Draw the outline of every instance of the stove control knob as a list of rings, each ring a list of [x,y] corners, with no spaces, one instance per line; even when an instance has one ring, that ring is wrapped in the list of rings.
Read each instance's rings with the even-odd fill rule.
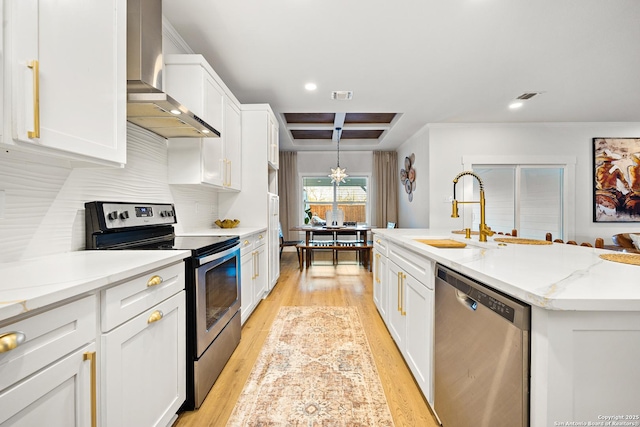
[[[107,218],[112,221],[117,219],[118,217],[118,213],[117,211],[113,211],[108,213]]]
[[[125,220],[129,218],[129,214],[128,211],[124,211],[119,215],[120,217],[120,219]]]
[[[160,214],[161,217],[165,217],[168,216],[168,211],[161,211]]]

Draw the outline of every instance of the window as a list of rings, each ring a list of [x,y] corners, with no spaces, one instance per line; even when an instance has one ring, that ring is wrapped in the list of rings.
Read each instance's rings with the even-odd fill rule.
[[[304,210],[310,208],[313,215],[325,221],[327,211],[332,209],[335,197],[338,208],[344,211],[344,223],[367,222],[368,212],[368,177],[349,176],[346,181],[338,186],[334,186],[331,182],[331,178],[324,176],[307,176],[302,178],[303,198]]]
[[[564,172],[563,167],[540,165],[503,165],[489,166],[475,165],[474,172],[483,180],[486,200],[486,222],[494,231],[506,233],[516,228],[519,237],[543,239],[549,231],[555,237],[560,237],[564,235],[563,200],[563,192]],[[480,216],[479,205],[473,205],[473,229],[478,229]],[[479,200],[479,184],[474,180],[473,188],[474,200]]]

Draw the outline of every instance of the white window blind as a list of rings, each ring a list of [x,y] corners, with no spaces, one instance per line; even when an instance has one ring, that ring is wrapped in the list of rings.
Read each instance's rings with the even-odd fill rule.
[[[486,222],[494,231],[507,233],[516,228],[519,237],[543,239],[548,231],[554,236],[563,236],[563,168],[555,166],[509,165],[497,166],[474,166],[474,172],[480,176],[484,184],[486,204],[485,210]],[[473,205],[473,223],[474,229],[478,229],[480,217],[479,205]],[[474,194],[475,200],[479,200],[479,188],[477,182],[474,182]]]

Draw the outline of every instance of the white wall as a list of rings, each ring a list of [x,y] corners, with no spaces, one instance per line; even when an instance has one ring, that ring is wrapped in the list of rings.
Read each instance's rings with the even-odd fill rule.
[[[429,228],[430,196],[429,186],[430,182],[429,172],[430,168],[429,161],[429,132],[427,126],[418,132],[413,136],[397,150],[398,163],[397,180],[399,200],[398,201],[399,217],[397,226],[404,228]],[[404,166],[405,157],[409,157],[413,153],[415,157],[413,165],[416,172],[416,187],[413,193],[413,198],[410,203],[408,196],[404,188],[400,183],[400,171]]]
[[[430,203],[429,222],[431,228],[460,229],[462,225],[462,219],[451,219],[451,203],[445,200],[452,195],[452,179],[463,170],[462,157],[470,155],[496,156],[507,155],[534,156],[575,156],[577,160],[576,165],[575,212],[575,236],[567,236],[580,242],[587,241],[592,242],[597,237],[605,238],[605,244],[611,244],[611,236],[619,232],[640,231],[640,224],[632,223],[593,223],[593,182],[592,137],[638,137],[640,133],[640,123],[538,123],[533,124],[446,124],[429,125],[429,175],[430,179],[429,196]],[[413,138],[397,150],[404,153],[415,149]]]
[[[201,186],[169,186],[167,179],[167,151],[166,140],[136,126],[128,124],[127,165],[123,168],[84,168],[72,169],[61,166],[54,166],[49,159],[28,155],[19,155],[3,150],[0,159],[0,190],[5,192],[4,217],[0,219],[0,262],[4,262],[49,254],[83,249],[85,245],[84,203],[88,201],[119,201],[175,203],[178,223],[176,231],[186,231],[212,227],[213,222],[217,217],[217,192]]]

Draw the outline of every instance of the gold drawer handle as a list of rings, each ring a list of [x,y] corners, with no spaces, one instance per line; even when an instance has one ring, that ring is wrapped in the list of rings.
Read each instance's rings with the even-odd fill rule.
[[[243,245],[245,246],[250,244],[251,243],[247,240],[244,240]]]
[[[380,244],[381,242],[381,240],[380,239],[376,239],[376,243]]]
[[[162,311],[158,310],[157,310],[153,312],[148,319],[148,324],[150,324],[158,321],[162,319],[163,318],[163,314]]]
[[[0,354],[5,353],[12,350],[16,348],[20,345],[26,340],[26,335],[22,332],[17,331],[1,334],[0,335]]]
[[[33,105],[34,113],[34,131],[27,131],[27,136],[32,139],[36,138],[40,138],[40,119],[39,96],[39,61],[33,60],[28,63],[27,67],[33,69],[33,97],[34,107]]]
[[[163,283],[163,279],[161,276],[155,275],[149,279],[147,283],[147,287],[150,287],[158,285],[162,283]]]

